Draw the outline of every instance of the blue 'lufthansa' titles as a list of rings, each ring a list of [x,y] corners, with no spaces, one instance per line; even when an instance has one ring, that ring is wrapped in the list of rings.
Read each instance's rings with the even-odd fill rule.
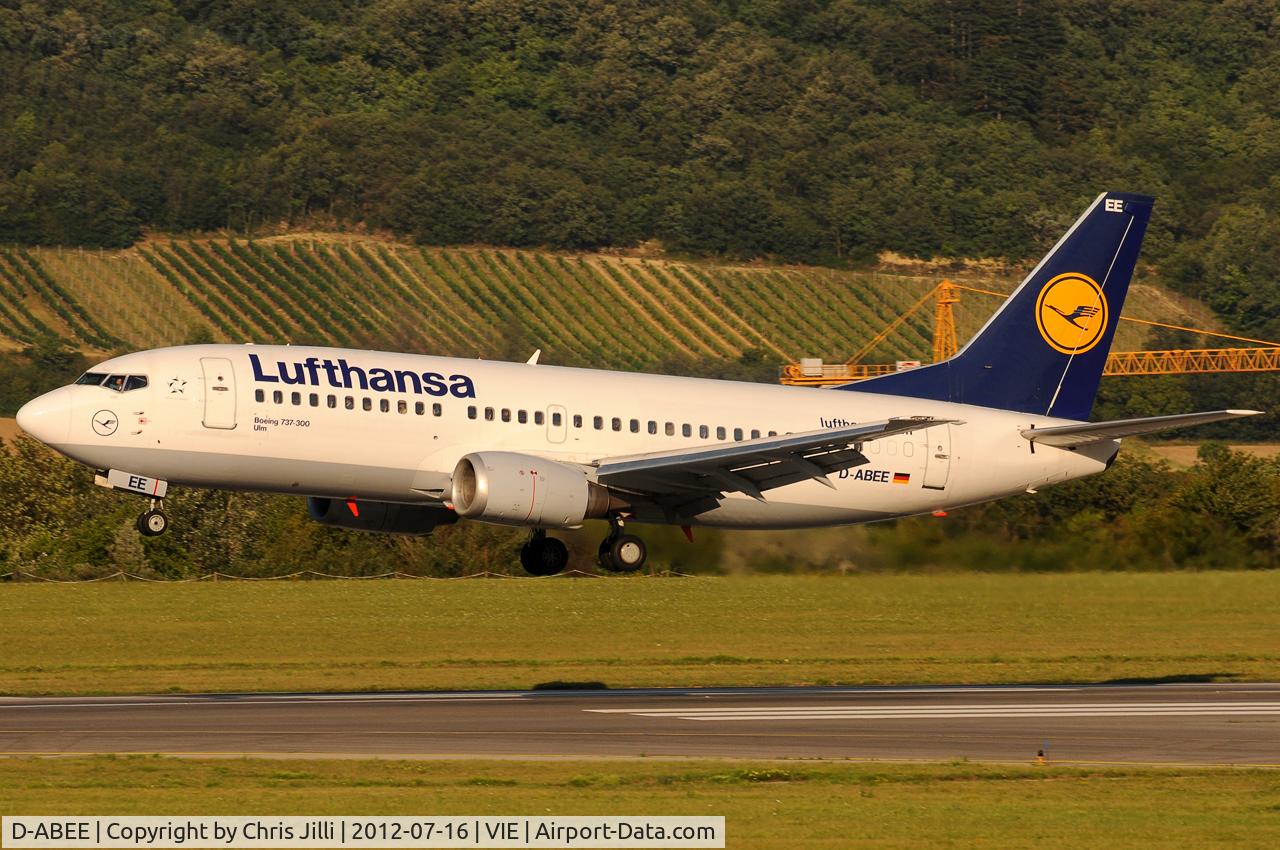
[[[308,357],[302,363],[276,361],[274,374],[266,374],[258,355],[250,353],[249,357],[256,382],[320,386],[322,376],[327,380],[328,386],[338,389],[358,389],[386,392],[425,394],[437,397],[452,395],[458,398],[475,398],[475,388],[471,378],[460,374],[445,376],[440,373],[393,370],[377,367],[366,369],[350,365],[343,359],[333,360]]]

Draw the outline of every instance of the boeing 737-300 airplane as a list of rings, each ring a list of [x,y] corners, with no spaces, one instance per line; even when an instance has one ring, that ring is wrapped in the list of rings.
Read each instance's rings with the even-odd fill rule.
[[[638,570],[647,559],[643,540],[623,531],[635,522],[775,530],[866,522],[943,510],[1022,493],[1104,471],[1116,457],[1122,437],[1254,414],[1242,409],[1087,424],[1152,206],[1150,197],[1109,192],[1098,197],[970,342],[947,361],[828,390],[555,367],[530,363],[491,362],[357,350],[271,345],[194,345],[139,352],[107,360],[74,382],[27,403],[17,415],[23,431],[98,472],[98,483],[151,499],[138,524],[143,535],[162,534],[168,523],[162,510],[168,484],[305,495],[310,515],[319,522],[364,531],[424,534],[459,517],[531,529],[519,557],[528,572],[547,576],[566,568],[568,549],[546,531],[578,527],[588,518],[608,519],[612,530],[600,546],[600,564],[611,571]]]

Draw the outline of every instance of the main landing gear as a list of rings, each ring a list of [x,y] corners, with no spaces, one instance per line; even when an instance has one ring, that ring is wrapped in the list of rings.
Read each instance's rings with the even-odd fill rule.
[[[601,543],[598,552],[598,560],[601,567],[609,571],[622,573],[637,571],[643,567],[647,557],[647,549],[642,539],[636,536],[623,533],[623,520],[619,517],[615,517],[610,520],[611,532]]]
[[[546,530],[536,529],[520,551],[520,560],[523,567],[529,574],[536,576],[552,576],[564,570],[568,563],[569,553],[565,543],[555,538],[546,537]]]
[[[647,556],[647,548],[640,537],[623,533],[623,520],[615,517],[611,522],[611,533],[601,543],[598,552],[599,565],[606,570],[617,573],[635,572],[644,566]],[[520,550],[520,561],[525,571],[534,576],[550,576],[560,573],[567,567],[569,559],[568,549],[562,541],[547,536],[545,529],[535,529]]]
[[[152,499],[148,510],[142,513],[137,519],[136,526],[139,532],[145,536],[157,536],[163,534],[168,528],[168,518],[163,512],[163,500]]]

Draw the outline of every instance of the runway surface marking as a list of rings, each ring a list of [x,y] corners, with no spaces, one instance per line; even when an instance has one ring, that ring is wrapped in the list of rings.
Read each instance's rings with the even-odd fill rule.
[[[351,758],[428,757],[473,758],[622,758],[635,757],[954,759],[1013,761],[1029,758],[1049,740],[1055,761],[1079,763],[1174,763],[1276,765],[1280,760],[1280,684],[1250,682],[973,687],[708,688],[459,692],[191,694],[0,698],[0,754],[94,752],[197,754],[270,754],[283,758],[340,752]]]
[[[1048,692],[1059,693],[1079,691],[1082,687],[1053,685],[1043,686],[989,686],[985,685],[969,686],[958,686],[944,685],[928,687],[904,687],[900,686],[812,689],[826,695],[837,694],[869,695],[882,694],[935,694],[942,695],[958,693]],[[750,694],[750,690],[743,689],[699,690],[688,692],[692,696],[742,696]],[[791,689],[781,688],[772,690],[784,693]]]
[[[1082,703],[1051,705],[1041,704],[1012,704],[1002,705],[980,704],[934,706],[909,705],[780,706],[722,706],[711,708],[672,707],[668,708],[583,709],[588,713],[609,714],[705,721],[864,719],[1008,718],[1031,717],[1108,717],[1215,715],[1280,715],[1280,702],[1237,702],[1208,703],[1163,702],[1155,703]]]

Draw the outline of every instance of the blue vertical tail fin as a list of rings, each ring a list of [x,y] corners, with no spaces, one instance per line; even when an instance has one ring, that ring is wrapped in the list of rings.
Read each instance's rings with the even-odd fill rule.
[[[1088,419],[1132,276],[1153,204],[1151,196],[1104,192],[1090,206],[981,329],[955,356],[939,363],[839,387],[844,390],[940,400],[1081,420]]]

